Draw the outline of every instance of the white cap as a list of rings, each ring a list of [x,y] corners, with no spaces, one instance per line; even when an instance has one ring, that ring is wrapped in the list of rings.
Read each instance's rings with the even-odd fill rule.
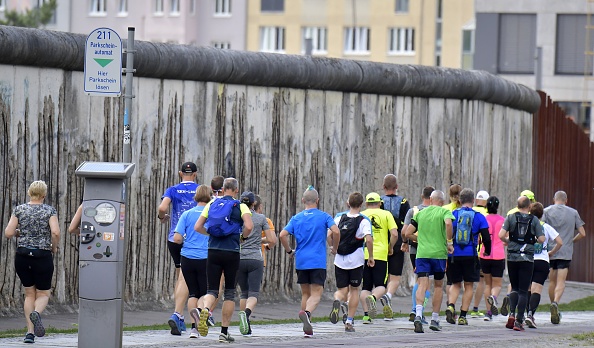
[[[486,191],[482,190],[478,192],[476,196],[476,199],[485,200],[487,200],[489,196],[489,193]]]

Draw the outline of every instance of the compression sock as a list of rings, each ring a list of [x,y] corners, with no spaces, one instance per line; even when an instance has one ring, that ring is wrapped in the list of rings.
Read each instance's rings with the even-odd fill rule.
[[[249,318],[252,312],[251,309],[247,308],[245,309],[246,317]]]
[[[541,294],[536,293],[532,293],[529,302],[530,314],[533,315],[536,311],[539,305],[541,297]]]
[[[416,282],[414,286],[413,285],[412,296],[412,312],[415,312],[416,310],[417,301],[416,300],[416,292],[417,294],[418,285]]]

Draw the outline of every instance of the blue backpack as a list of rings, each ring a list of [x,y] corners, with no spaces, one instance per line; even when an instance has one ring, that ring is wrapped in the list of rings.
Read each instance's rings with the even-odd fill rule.
[[[221,199],[217,199],[212,202],[209,208],[207,220],[205,226],[208,234],[217,237],[222,237],[241,233],[242,229],[243,221],[234,221],[230,218],[234,207],[239,207],[241,201],[235,200]]]
[[[455,237],[455,241],[458,246],[464,247],[470,244],[473,244],[472,228],[474,216],[477,213],[473,210],[460,209],[457,220],[457,225]]]

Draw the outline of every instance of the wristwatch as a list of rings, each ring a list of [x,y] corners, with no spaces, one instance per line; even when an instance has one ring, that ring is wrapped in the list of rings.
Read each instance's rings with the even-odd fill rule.
[[[288,251],[285,252],[290,255],[291,253],[292,255],[293,251],[292,249]]]

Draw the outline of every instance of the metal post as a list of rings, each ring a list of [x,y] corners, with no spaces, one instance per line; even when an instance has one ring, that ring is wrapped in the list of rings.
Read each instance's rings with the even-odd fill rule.
[[[134,41],[135,27],[128,27],[128,33],[127,46],[124,52],[126,55],[126,68],[122,70],[126,73],[126,84],[125,97],[124,125],[123,144],[123,162],[128,163],[132,162],[131,155],[131,143],[130,118],[132,103],[132,99],[134,98],[133,91],[133,74],[135,71],[133,68],[135,51],[134,46]]]
[[[542,47],[536,47],[535,54],[535,63],[534,67],[535,73],[535,90],[541,90],[542,88]]]

